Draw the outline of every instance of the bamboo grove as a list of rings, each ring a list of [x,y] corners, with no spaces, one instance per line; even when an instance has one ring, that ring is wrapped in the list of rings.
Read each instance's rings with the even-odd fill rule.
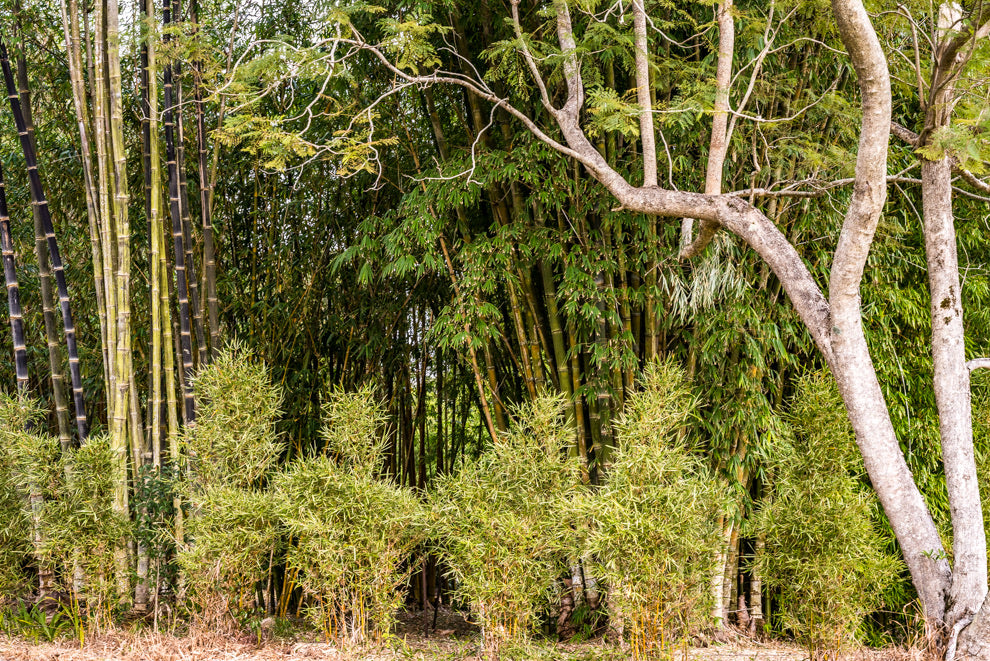
[[[147,521],[149,491],[160,477],[196,470],[185,442],[202,421],[196,380],[232,341],[260,359],[283,395],[275,427],[284,444],[271,461],[284,467],[321,453],[328,443],[320,416],[332,389],[375,388],[384,443],[376,471],[427,499],[519,425],[519,409],[558,396],[565,415],[563,442],[586,492],[609,491],[612,467],[629,465],[624,411],[641,400],[643,370],[666,360],[681,367],[697,398],[673,435],[696,440],[691,458],[720,479],[729,502],[717,515],[710,619],[757,630],[785,586],[773,576],[760,517],[787,453],[791,423],[798,385],[825,367],[775,275],[741,240],[722,232],[691,261],[679,258],[692,228],[621,208],[574,158],[560,156],[493,100],[457,84],[404,84],[397,72],[446,71],[481,81],[529,118],[542,116],[541,93],[558,100],[564,63],[541,4],[468,0],[371,5],[241,0],[58,0],[0,0],[0,54],[7,100],[0,117],[0,230],[11,333],[0,339],[3,388],[42,403],[39,425],[57,435],[65,456],[105,434],[114,460],[114,511],[122,520]],[[759,207],[795,247],[819,284],[827,282],[831,255],[852,190],[859,120],[857,79],[827,10],[812,1],[574,4],[575,20],[587,28],[578,47],[588,92],[583,115],[595,149],[625,177],[680,190],[731,192]],[[950,506],[941,466],[928,339],[931,335],[917,153],[912,143],[891,141],[887,203],[862,288],[864,323],[883,391],[907,461],[940,525],[947,528]],[[979,47],[961,88],[958,127],[939,143],[973,174],[953,180],[969,357],[985,355],[990,332],[986,228],[986,46]],[[939,15],[927,3],[870,6],[892,72],[895,122],[923,132],[932,41]],[[114,552],[122,601],[141,612],[183,581],[160,571],[172,552],[142,537]],[[407,545],[409,604],[425,607],[451,589],[444,560],[415,540]],[[178,493],[164,508],[172,549],[185,543],[192,508]],[[279,592],[266,607],[284,613],[293,597],[293,577],[273,564],[266,579]],[[522,42],[553,70],[547,91],[533,88]],[[915,598],[903,571],[881,605],[896,614]],[[341,36],[341,26],[388,53],[393,69]],[[637,79],[636,53],[648,53],[651,78]],[[983,416],[977,411],[977,455],[986,453]],[[985,400],[983,378],[974,372],[974,403]],[[873,614],[872,631],[883,631],[893,616]],[[47,590],[52,579],[41,564],[33,568]],[[806,482],[828,481],[808,463]],[[886,531],[883,515],[872,509],[875,526]]]

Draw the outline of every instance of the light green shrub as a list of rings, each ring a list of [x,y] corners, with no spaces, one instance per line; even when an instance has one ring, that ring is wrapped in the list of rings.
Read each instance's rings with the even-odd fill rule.
[[[85,600],[92,624],[106,623],[121,594],[115,578],[117,569],[115,562],[132,532],[128,518],[114,510],[115,489],[120,482],[119,465],[106,435],[90,436],[82,447],[63,452],[57,438],[43,432],[39,423],[41,412],[36,403],[0,396],[0,440],[13,497],[21,508],[21,516],[17,518],[20,554],[29,554],[42,573],[60,581],[65,589],[75,592],[77,579],[81,579],[82,594],[74,595]]]
[[[640,658],[661,650],[707,625],[710,608],[710,578],[715,567],[720,539],[718,516],[728,499],[724,486],[714,478],[700,457],[692,452],[678,436],[696,403],[685,375],[671,361],[649,365],[642,378],[641,389],[629,399],[616,425],[617,448],[604,486],[585,502],[590,528],[586,545],[595,563],[592,571],[607,584],[610,615],[629,636],[634,658]]]
[[[435,545],[450,570],[456,596],[469,604],[484,636],[486,655],[496,657],[505,641],[524,639],[539,607],[545,604],[554,582],[567,568],[567,558],[579,556],[577,503],[581,492],[579,461],[567,452],[574,434],[562,418],[563,398],[546,396],[515,411],[516,422],[510,432],[496,439],[492,449],[476,462],[466,465],[459,473],[439,479],[433,498],[433,531]]]
[[[196,375],[193,385],[198,410],[195,426],[186,429],[182,441],[190,460],[195,485],[199,487],[222,485],[236,487],[254,487],[265,475],[284,448],[277,438],[275,426],[279,417],[282,398],[281,388],[271,383],[267,367],[238,345],[234,344],[220,352],[213,362]]]
[[[134,531],[128,516],[115,510],[115,489],[124,480],[120,473],[120,463],[112,447],[109,435],[90,436],[82,447],[70,450],[62,455],[58,473],[65,478],[56,499],[46,503],[44,521],[45,555],[67,581],[78,571],[83,578],[82,594],[77,596],[85,599],[91,622],[94,626],[110,624],[113,609],[121,599],[129,599],[129,589],[121,595],[121,585],[117,583],[118,561],[123,559],[125,545]]]
[[[25,476],[17,467],[22,464],[22,452],[18,452],[23,441],[25,425],[36,418],[39,413],[33,403],[23,404],[5,394],[0,392],[0,597],[13,598],[28,589],[27,576],[23,569],[24,563],[32,554],[32,530],[24,496],[25,477],[29,481],[32,476]]]
[[[292,462],[273,482],[283,522],[293,541],[287,556],[287,568],[310,601],[309,615],[328,638],[344,642],[380,642],[392,629],[395,613],[404,599],[401,587],[410,570],[402,565],[424,537],[425,511],[414,492],[376,475],[381,467],[385,444],[380,430],[385,419],[369,388],[352,394],[334,393],[326,406],[323,436],[327,444],[325,454]]]
[[[22,505],[22,501],[13,485],[7,454],[0,452],[0,600],[13,599],[26,589],[25,582],[27,578],[22,569],[23,562],[30,553],[30,546],[27,542],[29,531],[29,525]]]
[[[264,481],[282,450],[275,428],[281,402],[281,389],[271,384],[266,367],[236,345],[220,352],[216,359],[199,373],[193,382],[198,408],[196,425],[185,430],[182,441],[189,460],[188,474],[179,487],[188,515],[183,543],[178,547],[177,562],[183,575],[187,596],[195,610],[200,624],[217,625],[232,613],[240,612],[252,605],[254,586],[266,576],[283,534],[272,497]]]
[[[770,467],[766,496],[753,521],[755,532],[766,536],[766,548],[759,565],[765,585],[779,593],[778,618],[811,652],[814,659],[838,651],[854,640],[855,633],[865,615],[878,606],[885,589],[894,581],[901,568],[900,560],[890,554],[875,524],[877,503],[872,491],[862,482],[863,468],[844,409],[831,377],[818,372],[799,379],[788,419],[794,438],[775,449],[776,463]]]

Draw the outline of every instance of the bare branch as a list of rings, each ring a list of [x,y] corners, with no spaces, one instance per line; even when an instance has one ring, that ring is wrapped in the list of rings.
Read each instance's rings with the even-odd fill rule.
[[[955,167],[954,170],[968,183],[975,188],[986,193],[990,193],[990,185],[979,179],[970,171],[960,167]]]
[[[556,113],[556,109],[552,106],[546,86],[540,74],[534,58],[527,44],[523,34],[519,14],[519,0],[511,0],[510,4],[513,27],[516,37],[519,42],[524,58],[534,78],[536,84],[540,92],[542,103],[552,115]]]
[[[918,134],[895,122],[891,121],[890,126],[890,133],[897,137],[911,146],[916,147],[920,138]]]

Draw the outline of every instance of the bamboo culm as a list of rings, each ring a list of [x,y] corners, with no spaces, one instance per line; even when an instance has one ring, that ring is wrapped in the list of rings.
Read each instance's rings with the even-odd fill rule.
[[[15,266],[13,243],[11,233],[9,215],[6,198],[6,189],[1,167],[0,169],[0,248],[2,255],[4,275],[8,298],[8,308],[14,348],[17,391],[19,397],[24,397],[28,389],[28,379],[26,347],[23,324],[23,318],[19,298],[19,292]]]
[[[38,208],[46,236],[59,297],[69,358],[70,372],[76,415],[76,422],[80,442],[87,437],[88,429],[79,358],[68,290],[65,274],[49,208],[44,193],[38,169],[36,155],[28,134],[6,46],[0,38],[0,61],[12,112],[27,165],[32,203]]]
[[[193,368],[189,295],[185,259],[185,251],[180,203],[179,178],[177,156],[173,96],[173,82],[171,66],[165,66],[164,71],[164,121],[170,209],[174,244],[174,257],[176,280],[176,291],[179,304],[181,361],[184,378],[182,387],[186,425],[193,425],[195,421],[195,405],[191,382]],[[171,21],[171,0],[163,0],[163,21],[167,26]]]
[[[38,262],[38,268],[44,325],[52,387],[60,444],[64,451],[71,446],[71,425],[68,402],[65,390],[64,360],[57,335],[57,331],[51,269],[46,238],[38,208],[32,205],[33,226],[35,239],[35,255]],[[17,84],[28,137],[36,152],[37,145],[35,140],[25,59],[22,54],[15,58]],[[18,12],[17,24],[19,33],[23,35]]]

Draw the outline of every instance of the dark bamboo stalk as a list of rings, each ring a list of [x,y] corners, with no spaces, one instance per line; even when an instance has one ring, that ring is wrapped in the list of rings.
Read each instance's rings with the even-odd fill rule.
[[[62,354],[57,334],[51,269],[46,238],[38,208],[32,205],[32,211],[35,239],[35,253],[38,264],[43,316],[47,349],[60,443],[63,449],[68,449],[71,443],[71,426],[68,404],[65,391],[65,379]],[[35,149],[37,150],[33,124],[25,58],[22,53],[15,58],[17,84],[28,137]],[[18,30],[23,34],[20,22],[19,3],[15,3]]]
[[[195,403],[191,383],[193,368],[189,297],[185,259],[185,251],[180,202],[179,177],[177,157],[173,94],[173,83],[172,68],[165,65],[163,73],[164,103],[164,127],[165,131],[169,197],[174,249],[174,260],[176,279],[176,292],[179,305],[179,342],[181,350],[182,376],[182,385],[185,423],[189,426],[195,424]],[[167,26],[171,21],[171,0],[163,0],[163,21]]]
[[[173,81],[174,117],[176,136],[175,140],[177,168],[179,180],[179,194],[183,236],[184,260],[189,298],[192,330],[196,340],[195,364],[202,365],[208,360],[207,349],[199,291],[199,282],[193,247],[191,212],[189,202],[186,172],[185,141],[184,120],[182,110],[184,105],[183,99],[181,62],[173,63]],[[182,12],[180,0],[172,0],[172,22],[181,20]]]
[[[19,292],[15,266],[14,253],[2,168],[0,168],[0,249],[2,256],[5,283],[7,288],[9,317],[13,339],[15,359],[16,381],[18,396],[22,398],[26,395],[28,388],[28,377],[26,347],[23,324],[23,317],[19,299]]]
[[[194,101],[198,157],[197,161],[198,169],[203,245],[204,292],[206,301],[206,313],[210,338],[208,359],[212,359],[219,347],[218,299],[216,285],[216,260],[212,217],[213,189],[207,164],[207,148],[202,85],[202,63],[198,59],[193,61]],[[190,17],[198,32],[198,2],[192,0],[190,4]]]
[[[87,422],[78,351],[68,289],[62,262],[47,201],[45,197],[38,169],[36,154],[28,133],[12,71],[6,46],[0,38],[0,61],[12,112],[27,166],[32,204],[38,208],[47,241],[60,301],[69,360],[71,381],[76,412],[76,421],[80,442],[87,437]]]

